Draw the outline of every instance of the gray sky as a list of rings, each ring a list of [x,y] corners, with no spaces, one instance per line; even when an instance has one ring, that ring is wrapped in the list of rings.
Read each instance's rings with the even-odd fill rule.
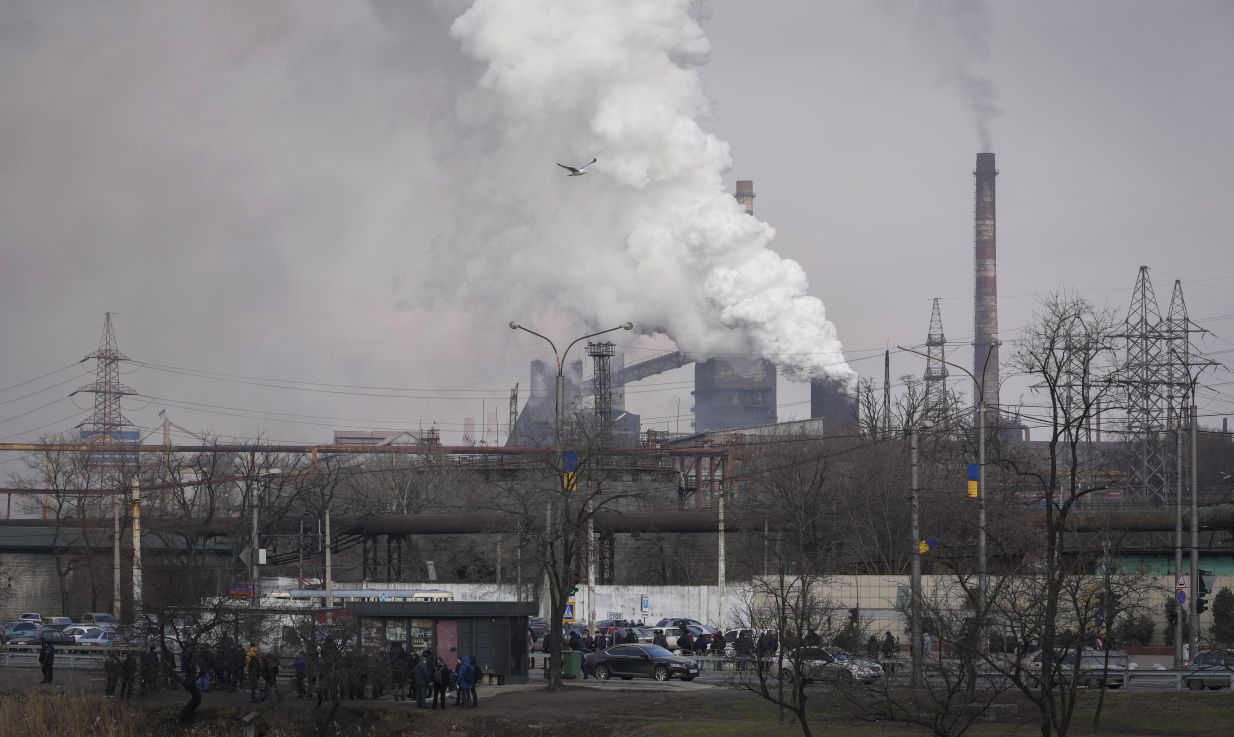
[[[457,440],[464,416],[506,417],[506,396],[540,346],[504,326],[514,318],[568,340],[590,327],[542,290],[526,292],[530,271],[556,274],[561,262],[520,262],[512,272],[494,251],[459,249],[457,233],[479,238],[483,203],[469,187],[478,151],[502,146],[457,119],[490,103],[472,85],[477,68],[447,31],[463,4],[378,2],[58,3],[0,0],[0,308],[0,388],[70,365],[95,348],[104,311],[113,311],[121,350],[155,366],[128,366],[124,381],[144,396],[125,400],[126,414],[139,426],[154,427],[160,407],[187,429],[293,441],[326,441],[331,428],[440,426],[447,441]],[[731,145],[733,165],[725,180],[755,179],[757,216],[777,229],[771,248],[801,263],[858,372],[881,374],[881,348],[924,342],[931,297],[941,297],[953,361],[971,363],[972,175],[979,134],[957,70],[992,81],[1000,114],[989,125],[998,159],[1000,327],[1008,340],[1029,320],[1038,295],[1066,286],[1124,313],[1139,264],[1150,265],[1163,310],[1174,278],[1183,278],[1191,315],[1215,335],[1201,343],[1214,353],[1234,349],[1234,258],[1231,254],[1234,131],[1234,7],[1224,2],[998,2],[988,5],[988,36],[967,4],[839,2],[713,2],[704,23],[712,52],[700,75],[715,109],[703,126]],[[0,394],[0,437],[66,430],[86,416],[91,399],[66,393],[93,378],[73,368]],[[683,430],[689,422],[688,368],[630,388],[628,406],[672,427],[680,400]],[[1234,385],[1225,371],[1210,375],[1204,413],[1234,414]],[[524,193],[574,151],[544,151],[545,172],[485,183]],[[806,387],[784,382],[780,394],[782,419],[807,415]],[[631,360],[671,344],[655,337],[629,342]],[[901,354],[892,357],[892,374],[921,373],[921,361]],[[268,386],[277,382],[239,376],[318,382],[313,392]],[[1002,401],[1015,401],[1026,389],[1012,379]],[[235,374],[203,378],[180,370]]]

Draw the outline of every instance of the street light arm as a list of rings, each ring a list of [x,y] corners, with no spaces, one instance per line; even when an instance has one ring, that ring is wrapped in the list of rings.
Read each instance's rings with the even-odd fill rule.
[[[580,337],[571,342],[563,353],[562,358],[563,363],[570,349],[576,344],[581,341],[619,330],[632,330],[633,326],[632,322],[626,322],[621,325]]]
[[[971,378],[978,391],[977,401],[980,402],[984,400],[984,384],[985,370],[992,355],[992,350],[1000,344],[996,342],[990,345],[983,365],[983,378],[979,380],[967,369],[962,366],[943,359],[938,359],[945,364],[961,371]],[[898,345],[898,349],[918,355],[932,361],[934,359],[929,355],[913,349]]]
[[[558,372],[560,372],[562,367],[562,360],[553,341],[549,338],[522,325],[515,321],[511,321],[508,326],[513,330],[520,330],[529,333],[546,341],[550,346],[553,351],[557,365]]]

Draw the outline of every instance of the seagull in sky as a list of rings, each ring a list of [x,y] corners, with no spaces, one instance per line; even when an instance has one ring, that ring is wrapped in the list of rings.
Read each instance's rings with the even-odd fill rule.
[[[568,176],[581,176],[585,174],[590,166],[596,163],[598,159],[594,158],[591,161],[581,167],[576,168],[576,167],[565,165],[555,162],[560,167],[569,171]]]

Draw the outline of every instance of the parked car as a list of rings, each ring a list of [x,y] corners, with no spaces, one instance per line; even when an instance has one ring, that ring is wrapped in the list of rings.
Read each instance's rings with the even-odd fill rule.
[[[93,612],[87,612],[82,615],[79,621],[84,624],[101,624],[105,623],[112,624],[116,624],[115,618],[111,613]]]
[[[53,628],[62,630],[73,624],[71,617],[51,617],[43,620],[42,624],[44,628]]]
[[[1104,684],[1107,688],[1116,689],[1124,684],[1124,673],[1129,667],[1127,652],[1114,650],[1107,652],[1089,647],[1083,647],[1080,652],[1080,660],[1078,672],[1079,684],[1092,688],[1100,688]],[[1076,652],[1074,648],[1059,648],[1056,654],[1056,669],[1063,679],[1070,679],[1075,672]],[[1026,656],[1021,662],[1022,668],[1030,673],[1040,673],[1043,650],[1038,650]]]
[[[653,643],[654,633],[651,629],[640,627],[624,626],[615,628],[614,636],[618,643],[624,643],[628,632],[633,631],[638,643],[645,643],[649,644]]]
[[[692,659],[680,657],[657,645],[639,644],[623,644],[614,646],[600,652],[586,654],[584,658],[586,665],[597,679],[604,680],[614,676],[627,680],[637,677],[651,677],[658,681],[667,681],[674,676],[688,682],[699,676],[699,664]]]
[[[82,646],[109,647],[123,642],[120,636],[116,631],[107,629],[94,629],[77,637],[77,645]]]
[[[81,644],[81,636],[93,631],[99,630],[99,628],[93,625],[87,625],[75,624],[64,628],[62,631],[65,636],[72,639],[75,644]]]
[[[881,679],[884,671],[879,663],[854,657],[838,647],[820,647],[810,646],[784,652],[782,663],[777,659],[775,666],[781,668],[776,675],[789,680],[802,679],[804,683],[826,682],[839,684],[859,682],[868,684]]]
[[[1231,686],[1231,676],[1234,676],[1234,650],[1207,650],[1201,651],[1184,666],[1188,672],[1184,679],[1187,686],[1193,690],[1200,691],[1206,687],[1211,690],[1215,690]]]
[[[705,624],[695,619],[680,617],[673,617],[671,618],[664,618],[652,626],[667,628],[690,626],[698,627],[704,632],[708,634],[720,633],[719,629]]]
[[[543,640],[547,635],[549,631],[549,626],[546,620],[540,617],[530,617],[528,624],[529,631],[533,634],[537,642]]]
[[[26,634],[37,632],[39,625],[33,621],[25,620],[10,622],[4,625],[4,635],[6,640]]]
[[[20,614],[18,619],[28,621],[34,622],[37,624],[42,623],[42,615],[38,613],[30,612]]]

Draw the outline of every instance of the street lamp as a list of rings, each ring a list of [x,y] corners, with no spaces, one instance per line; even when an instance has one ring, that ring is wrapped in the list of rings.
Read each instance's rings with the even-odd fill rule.
[[[921,686],[922,643],[921,620],[921,569],[919,511],[918,454],[918,431],[932,428],[932,423],[925,421],[919,425],[915,425],[910,429],[911,509],[912,544],[910,617],[911,635],[910,649],[912,660],[912,686],[917,687]],[[924,657],[930,657],[927,652]]]
[[[620,325],[579,337],[572,341],[563,352],[559,353],[555,344],[551,339],[512,320],[508,326],[513,330],[521,330],[540,338],[549,344],[554,353],[556,368],[556,387],[554,429],[556,455],[559,481],[564,470],[563,449],[564,375],[563,376],[564,363],[570,349],[579,342],[584,340],[620,330],[632,330],[634,326],[632,322],[625,322]],[[591,499],[588,498],[588,586],[589,624],[594,627],[595,619],[595,574],[594,525]],[[546,548],[552,516],[551,503],[546,513]],[[554,615],[549,621],[556,621]]]
[[[260,583],[257,570],[259,554],[258,514],[258,489],[256,486],[253,491],[252,511],[251,548],[249,563],[251,587],[251,594],[250,607],[258,607],[260,598]],[[282,474],[280,468],[269,468],[260,470],[256,477],[263,480],[265,489],[268,497],[269,481],[270,476]]]
[[[987,566],[986,520],[987,516],[986,503],[985,456],[985,438],[987,409],[985,400],[984,385],[988,364],[994,349],[1000,346],[1001,341],[994,341],[990,345],[982,367],[982,379],[978,380],[974,374],[962,366],[943,360],[947,365],[961,370],[973,380],[978,402],[977,419],[978,443],[978,555],[980,607],[977,613],[979,623],[984,613],[988,583]],[[897,348],[929,359],[933,357],[910,348],[897,345]]]

